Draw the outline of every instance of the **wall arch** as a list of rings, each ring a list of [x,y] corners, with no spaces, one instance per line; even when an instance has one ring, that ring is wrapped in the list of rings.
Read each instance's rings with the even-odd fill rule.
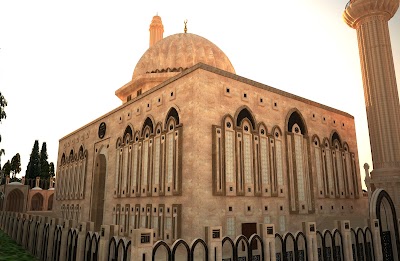
[[[250,122],[252,127],[252,131],[256,129],[256,121],[252,112],[247,106],[243,106],[239,108],[235,114],[235,119],[236,125],[237,127],[241,126],[243,120],[247,118]]]
[[[24,195],[22,191],[20,189],[16,188],[10,192],[8,193],[6,201],[6,211],[17,212],[23,212],[24,208]]]
[[[178,124],[179,126],[180,122],[179,114],[176,108],[175,107],[171,107],[168,112],[166,116],[164,123],[165,122],[166,129],[167,128],[169,119],[171,118],[169,117],[173,117],[175,120],[177,126]]]
[[[44,200],[43,195],[39,192],[37,193],[36,193],[32,196],[30,204],[30,210],[33,211],[41,211],[43,210]]]
[[[141,133],[142,137],[143,137],[145,130],[148,127],[149,128],[151,135],[154,131],[154,121],[152,117],[153,116],[148,116],[145,120],[142,127],[142,131]]]
[[[373,193],[371,197],[370,206],[370,218],[379,220],[379,226],[381,237],[382,250],[384,253],[384,249],[388,249],[386,246],[390,239],[393,258],[396,255],[399,261],[400,259],[400,243],[398,226],[397,222],[396,210],[393,202],[389,194],[385,190],[381,189],[376,189]],[[385,256],[385,253],[382,254]]]
[[[291,109],[287,115],[286,122],[287,130],[288,132],[292,132],[293,125],[296,124],[298,125],[303,135],[307,135],[308,133],[308,132],[305,120],[304,118],[298,109],[294,108],[292,109]]]

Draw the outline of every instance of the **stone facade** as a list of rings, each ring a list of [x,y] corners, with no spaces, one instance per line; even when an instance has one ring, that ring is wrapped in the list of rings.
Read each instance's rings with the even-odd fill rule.
[[[236,75],[227,57],[203,38],[189,34],[178,34],[155,43],[146,53],[152,53],[151,63],[141,59],[141,74],[116,92],[123,102],[121,106],[59,140],[56,201],[54,209],[56,216],[80,221],[93,221],[97,230],[103,224],[118,224],[122,234],[128,236],[134,228],[154,228],[154,240],[161,239],[171,243],[178,238],[190,240],[203,235],[205,226],[222,226],[224,235],[235,236],[246,232],[253,223],[274,223],[278,232],[300,230],[303,222],[317,220],[319,227],[332,228],[333,220],[346,218],[355,225],[363,226],[367,211],[367,198],[363,196],[359,171],[354,118],[349,114]],[[170,61],[159,61],[168,68],[149,68],[158,62],[152,50],[159,48],[166,39],[174,45],[159,57],[181,57]],[[181,38],[196,42],[190,51],[180,46]],[[219,54],[213,59],[203,58],[209,53]],[[182,67],[184,71],[172,71]],[[161,83],[152,78],[162,79]]]

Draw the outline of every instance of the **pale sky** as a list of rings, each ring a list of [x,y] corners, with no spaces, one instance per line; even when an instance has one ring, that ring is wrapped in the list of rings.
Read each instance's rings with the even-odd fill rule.
[[[238,75],[257,81],[349,113],[355,117],[361,176],[364,181],[362,165],[367,161],[372,167],[356,33],[343,22],[342,15],[347,0],[282,0],[236,1],[179,1],[175,0],[127,1],[12,1],[0,0],[0,90],[9,103],[6,109],[7,117],[0,126],[2,141],[0,145],[7,153],[0,158],[2,165],[17,153],[21,154],[22,172],[24,176],[34,141],[47,142],[49,161],[57,162],[58,140],[64,136],[122,104],[113,92],[130,81],[136,64],[149,45],[149,25],[153,16],[159,13],[164,25],[164,36],[183,32],[184,20],[188,18],[188,32],[205,37],[222,49],[230,59]],[[396,14],[389,23],[395,64],[398,80],[400,67],[400,15]]]

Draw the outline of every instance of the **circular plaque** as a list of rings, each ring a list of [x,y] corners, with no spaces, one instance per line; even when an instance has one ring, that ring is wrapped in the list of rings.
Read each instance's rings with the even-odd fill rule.
[[[103,122],[99,125],[98,132],[98,136],[100,139],[104,138],[104,137],[106,133],[106,126],[105,122]]]

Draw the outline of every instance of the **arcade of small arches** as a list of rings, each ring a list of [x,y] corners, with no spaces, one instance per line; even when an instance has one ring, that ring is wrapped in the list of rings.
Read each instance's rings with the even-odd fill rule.
[[[164,123],[159,122],[155,124],[151,116],[147,117],[143,124],[141,129],[135,131],[133,127],[129,125],[126,128],[122,137],[117,139],[116,150],[116,164],[114,193],[114,197],[139,197],[162,196],[181,195],[182,191],[181,188],[182,184],[181,173],[182,156],[181,152],[182,140],[182,124],[180,123],[179,114],[175,108],[171,108],[168,113]]]
[[[246,107],[241,107],[234,116],[228,115],[224,116],[220,126],[213,126],[213,194],[219,196],[251,196],[274,197],[289,197],[290,207],[290,212],[304,214],[315,212],[315,197],[322,198],[359,198],[359,188],[356,163],[354,153],[350,152],[348,144],[342,141],[336,130],[332,130],[330,138],[325,137],[321,139],[316,135],[311,136],[308,132],[306,123],[300,112],[296,108],[290,111],[286,119],[285,133],[279,126],[274,126],[268,134],[266,125],[262,122],[257,123],[251,111]],[[313,191],[314,186],[318,188],[318,193]]]
[[[30,190],[28,196],[28,203],[26,209],[28,211],[51,211],[53,207],[53,195],[54,195],[53,191],[43,190],[38,191],[36,190]],[[5,199],[5,211],[18,212],[24,212],[26,203],[24,193],[21,189],[17,188],[13,188],[7,195]],[[0,200],[0,209],[3,209],[3,200]]]
[[[69,156],[67,156],[63,152],[61,159],[61,164],[58,171],[59,173],[59,179],[57,179],[57,192],[56,199],[59,200],[80,199],[84,199],[85,184],[87,168],[87,152],[84,148],[82,144],[79,149],[78,153],[74,153],[74,149],[70,151]]]

